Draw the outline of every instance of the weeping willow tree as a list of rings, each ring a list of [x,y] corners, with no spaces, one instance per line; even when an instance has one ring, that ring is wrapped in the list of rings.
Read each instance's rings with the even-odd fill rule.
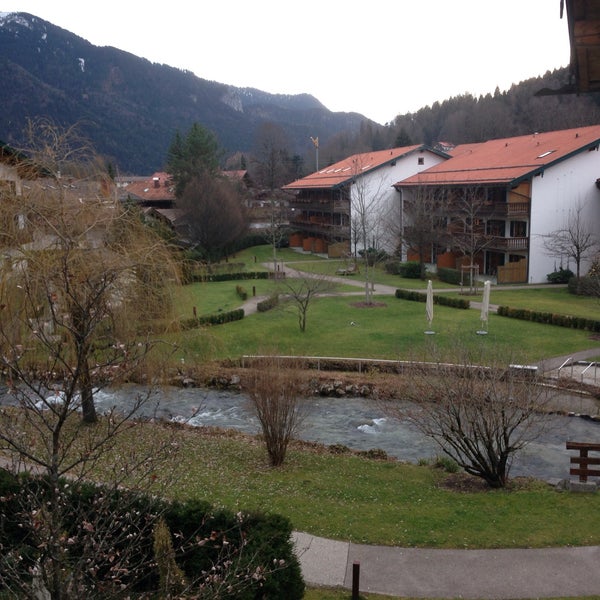
[[[0,457],[15,470],[24,468],[44,476],[49,483],[44,494],[30,498],[19,523],[39,551],[33,577],[22,577],[22,556],[0,556],[0,584],[29,598],[36,585],[43,597],[64,598],[84,593],[93,566],[110,555],[120,516],[113,514],[92,526],[88,516],[80,515],[82,545],[90,552],[74,560],[65,550],[64,534],[74,518],[65,500],[67,487],[87,478],[102,464],[103,481],[114,489],[126,484],[142,488],[151,484],[160,464],[174,449],[168,440],[157,440],[152,448],[142,444],[116,459],[112,453],[120,436],[136,427],[136,413],[150,396],[140,396],[130,408],[116,407],[98,414],[94,396],[104,387],[115,386],[141,373],[164,332],[172,326],[170,293],[179,277],[169,248],[144,224],[138,214],[119,205],[112,182],[86,144],[77,138],[75,130],[64,131],[44,120],[31,126],[32,144],[15,167],[19,175],[18,185],[0,186],[0,369],[9,392],[0,401]],[[123,551],[114,564],[127,571],[127,551]],[[125,543],[134,551],[135,535]]]
[[[93,422],[97,419],[93,399],[93,388],[111,383],[139,366],[152,346],[148,333],[170,325],[171,300],[169,291],[177,280],[177,272],[170,251],[142,221],[137,213],[120,205],[116,199],[110,179],[103,173],[85,147],[74,147],[72,136],[60,134],[57,129],[46,124],[38,129],[41,146],[32,148],[29,168],[25,172],[30,178],[21,195],[1,204],[1,221],[14,225],[4,230],[1,246],[4,257],[0,269],[0,342],[5,346],[1,362],[15,380],[25,380],[25,369],[36,372],[36,379],[52,389],[57,378],[67,401],[78,397],[84,422]]]

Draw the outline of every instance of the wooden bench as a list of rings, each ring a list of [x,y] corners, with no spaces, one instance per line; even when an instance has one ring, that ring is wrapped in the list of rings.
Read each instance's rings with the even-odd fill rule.
[[[600,465],[600,456],[590,457],[588,452],[600,452],[600,443],[572,442],[566,441],[566,450],[579,450],[579,456],[571,456],[570,461],[570,465],[578,465],[570,468],[570,475],[574,475],[578,476],[580,482],[587,482],[588,477],[600,477],[600,468],[590,468],[590,465]]]

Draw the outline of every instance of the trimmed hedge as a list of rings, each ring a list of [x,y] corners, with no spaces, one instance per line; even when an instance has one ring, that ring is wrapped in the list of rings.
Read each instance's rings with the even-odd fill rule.
[[[520,309],[503,306],[498,306],[497,315],[518,319],[545,324],[553,325],[575,329],[585,330],[593,332],[600,332],[600,321],[586,318],[560,314],[536,311],[527,309]]]
[[[257,312],[265,312],[273,308],[278,305],[279,299],[279,295],[275,294],[264,300],[257,303]]]
[[[202,326],[213,325],[218,325],[244,319],[244,310],[241,308],[230,311],[196,317],[187,318],[180,321],[180,326],[182,330],[188,330],[197,328]]]
[[[251,272],[221,273],[194,274],[191,278],[191,282],[213,282],[239,280],[262,279],[268,279],[271,274],[267,271]]]
[[[293,549],[291,522],[283,516],[273,514],[244,513],[215,508],[203,501],[172,502],[136,492],[62,480],[60,484],[62,533],[69,542],[63,546],[68,560],[71,555],[73,564],[86,555],[92,557],[94,568],[89,571],[85,584],[91,593],[103,587],[106,591],[124,585],[135,593],[157,594],[160,585],[158,567],[155,561],[153,546],[153,526],[160,517],[164,518],[171,534],[177,565],[191,584],[191,592],[207,581],[206,573],[223,574],[230,579],[235,591],[225,597],[234,600],[253,600],[271,598],[302,599],[305,589],[300,567]],[[20,571],[19,578],[26,582],[31,576],[31,570],[44,554],[45,549],[39,545],[35,519],[24,519],[23,515],[33,515],[41,504],[52,501],[50,483],[42,477],[24,476],[15,477],[0,467],[0,545],[4,559],[21,557],[11,565]],[[97,528],[109,536],[98,549],[89,547]],[[115,555],[127,560],[126,568],[120,570],[116,581],[112,561]],[[82,523],[89,523],[89,529],[82,527]]]
[[[433,298],[434,304],[447,306],[460,309],[470,309],[470,301],[460,298],[448,297],[433,294]],[[394,296],[399,299],[422,302],[426,302],[426,294],[419,292],[401,289],[397,289]]]

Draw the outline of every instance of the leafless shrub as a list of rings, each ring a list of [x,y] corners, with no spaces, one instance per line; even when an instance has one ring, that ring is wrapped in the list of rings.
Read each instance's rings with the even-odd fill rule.
[[[249,395],[252,406],[261,426],[263,438],[271,465],[277,467],[283,464],[289,443],[300,427],[306,415],[306,404],[304,400],[304,386],[299,364],[292,364],[288,361],[283,361],[275,356],[266,356],[254,362],[254,367],[244,382],[244,386]]]
[[[434,440],[442,451],[468,473],[484,479],[490,487],[497,488],[506,486],[514,455],[542,434],[544,425],[543,414],[550,400],[549,390],[523,369],[498,364],[483,366],[473,363],[465,353],[458,364],[435,362],[423,367],[416,366],[410,379],[404,381],[402,396],[416,404],[413,409],[399,408],[398,404],[387,402],[383,404],[385,412],[401,419],[408,419],[424,434]]]

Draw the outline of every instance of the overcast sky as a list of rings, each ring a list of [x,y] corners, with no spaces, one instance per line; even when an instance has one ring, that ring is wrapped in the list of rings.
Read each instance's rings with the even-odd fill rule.
[[[192,71],[199,77],[241,87],[253,87],[267,92],[289,94],[310,93],[332,111],[358,112],[382,124],[400,115],[466,92],[478,95],[509,88],[513,84],[569,64],[569,40],[566,14],[560,19],[560,0],[373,0],[369,2],[346,0],[211,0],[204,2],[173,0],[168,2],[113,0],[77,2],[70,0],[7,0],[0,8],[4,12],[29,12],[100,46],[113,46],[149,60]]]

